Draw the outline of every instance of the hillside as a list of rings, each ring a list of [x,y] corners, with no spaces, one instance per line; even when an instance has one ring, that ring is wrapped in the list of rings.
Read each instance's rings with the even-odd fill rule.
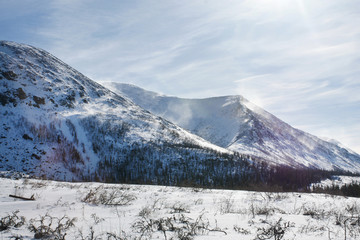
[[[186,181],[192,181],[204,184],[220,184],[223,177],[235,177],[230,172],[238,174],[248,172],[249,161],[243,157],[210,143],[203,139],[186,131],[172,123],[145,110],[119,95],[96,83],[45,51],[28,45],[0,41],[0,52],[0,170],[22,172],[34,176],[60,180],[90,180],[116,182],[158,183],[171,185]]]
[[[308,133],[292,127],[266,111],[256,106],[241,96],[227,96],[202,99],[186,99],[166,96],[142,89],[133,85],[117,83],[103,83],[107,87],[131,100],[140,106],[157,115],[165,118],[218,146],[264,159],[270,164],[333,170],[343,170],[355,172],[360,172],[360,155],[333,142],[325,141]]]

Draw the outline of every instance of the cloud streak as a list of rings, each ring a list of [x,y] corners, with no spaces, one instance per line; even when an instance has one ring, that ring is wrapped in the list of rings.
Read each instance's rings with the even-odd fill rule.
[[[360,131],[356,124],[360,118],[360,80],[360,29],[357,24],[360,20],[360,7],[356,0],[321,0],[317,1],[303,0],[289,1],[285,0],[227,1],[206,0],[184,1],[165,0],[153,1],[138,0],[112,1],[49,1],[15,1],[1,3],[5,13],[0,18],[7,38],[43,47],[96,81],[108,81],[129,82],[157,92],[184,97],[207,97],[221,95],[240,94],[295,126],[300,126],[314,134],[320,135],[327,129],[332,129],[327,136],[350,144],[359,151],[360,145],[348,134],[336,134],[342,131],[344,118],[347,127],[360,136]],[[340,111],[343,118],[337,116]],[[13,26],[16,32],[8,24]]]

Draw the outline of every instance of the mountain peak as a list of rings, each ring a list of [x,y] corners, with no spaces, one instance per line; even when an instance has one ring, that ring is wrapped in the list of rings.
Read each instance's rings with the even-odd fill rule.
[[[187,99],[163,96],[154,93],[148,99],[147,91],[137,87],[137,94],[135,94],[122,84],[117,83],[112,90],[125,96],[140,106],[152,112],[173,122],[195,134],[215,144],[233,151],[254,155],[267,160],[271,164],[282,164],[297,167],[306,167],[330,170],[340,169],[350,171],[360,171],[360,155],[333,142],[328,142],[293,127],[279,119],[270,113],[250,102],[241,96],[226,96],[201,99]]]
[[[0,48],[0,118],[0,170],[24,171],[35,176],[41,176],[61,180],[89,180],[110,178],[114,181],[124,180],[131,181],[141,177],[143,181],[156,182],[154,175],[155,167],[168,167],[174,164],[179,167],[184,154],[200,159],[222,159],[221,154],[233,154],[228,150],[217,146],[195,135],[160,117],[156,116],[136,105],[127,99],[96,83],[46,51],[27,45],[1,41]],[[147,167],[146,174],[144,169],[138,168],[142,164]],[[131,176],[127,175],[126,171],[132,172]],[[156,166],[150,164],[157,162]]]

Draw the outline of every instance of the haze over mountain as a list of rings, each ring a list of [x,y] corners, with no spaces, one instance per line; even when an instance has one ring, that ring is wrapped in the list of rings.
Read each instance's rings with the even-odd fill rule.
[[[257,156],[274,164],[282,164],[297,167],[301,166],[331,170],[340,169],[351,171],[360,171],[360,155],[332,141],[325,141],[315,136],[292,127],[266,111],[256,106],[241,96],[228,96],[199,99],[186,99],[166,96],[142,89],[133,85],[109,82],[104,85],[121,95],[126,97],[145,109],[169,120],[214,144],[230,150]]]
[[[206,168],[201,167],[205,159],[216,159],[219,163],[234,157],[230,151],[210,143],[182,129],[174,124],[143,109],[128,100],[96,83],[45,51],[31,46],[1,40],[0,45],[0,148],[0,170],[24,172],[31,175],[64,180],[136,181],[172,184],[188,176],[183,172],[188,168],[194,173]],[[239,167],[247,162],[237,157]],[[175,173],[169,176],[168,168]]]

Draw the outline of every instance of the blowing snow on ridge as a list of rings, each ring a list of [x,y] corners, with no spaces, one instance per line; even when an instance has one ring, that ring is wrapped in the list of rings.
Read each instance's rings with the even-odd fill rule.
[[[171,121],[214,144],[233,151],[249,154],[262,158],[271,164],[281,164],[296,167],[306,167],[329,170],[342,170],[360,172],[360,155],[333,142],[325,141],[315,136],[292,127],[266,111],[256,106],[241,96],[227,96],[202,99],[186,99],[166,96],[142,89],[134,85],[108,82],[103,84],[116,92],[130,99],[135,103],[155,114]]]

